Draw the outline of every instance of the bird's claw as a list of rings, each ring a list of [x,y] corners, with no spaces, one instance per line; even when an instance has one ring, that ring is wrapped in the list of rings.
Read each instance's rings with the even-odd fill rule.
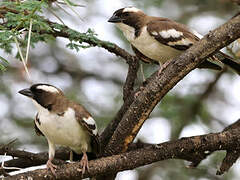
[[[84,174],[86,169],[88,170],[89,168],[88,162],[88,158],[86,153],[83,153],[83,156],[80,162],[80,163],[82,170],[82,176]]]
[[[164,69],[169,65],[171,61],[168,61],[163,64],[160,64],[160,67],[158,71],[158,77],[160,75],[163,70]]]
[[[52,163],[50,159],[47,161],[47,170],[49,170],[49,168],[54,175],[55,176],[56,176],[56,172],[55,171],[57,168],[57,166]]]

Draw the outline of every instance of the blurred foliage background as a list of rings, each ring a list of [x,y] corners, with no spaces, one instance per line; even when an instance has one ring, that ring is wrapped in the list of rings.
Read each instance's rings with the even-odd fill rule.
[[[68,97],[84,105],[95,118],[101,132],[108,123],[116,114],[122,103],[122,89],[128,66],[119,58],[103,49],[95,47],[87,48],[82,48],[76,51],[66,47],[69,41],[63,38],[47,39],[47,43],[41,41],[30,48],[28,66],[32,82],[37,83],[41,82],[52,84],[62,89]],[[238,75],[230,70],[222,72],[195,69],[172,90],[166,96],[156,107],[150,117],[141,130],[137,138],[149,143],[158,143],[182,137],[220,131],[227,125],[237,120],[240,116],[239,106],[240,102],[240,79]],[[128,6],[134,6],[143,10],[149,15],[167,17],[188,25],[195,29],[200,33],[204,34],[226,21],[238,12],[238,6],[227,0],[139,0],[118,0],[112,1],[106,0],[71,1],[85,7],[73,6],[74,11],[64,4],[57,2],[50,3],[44,7],[41,15],[54,22],[63,23],[80,32],[85,32],[90,28],[96,33],[98,38],[115,43],[132,53],[131,48],[119,30],[107,22],[115,10]],[[16,148],[37,152],[47,150],[47,143],[45,139],[36,135],[33,128],[33,121],[36,111],[30,100],[17,93],[20,89],[29,87],[31,83],[27,79],[22,63],[19,59],[18,51],[14,42],[12,42],[13,50],[8,52],[0,48],[0,56],[8,61],[7,69],[0,73],[0,127],[1,131],[0,144],[6,143],[17,137]],[[203,161],[196,169],[189,169],[185,167],[189,164],[181,160],[169,160],[156,163],[130,171],[126,171],[118,174],[117,179],[147,179],[151,180],[162,179],[166,180],[179,179],[183,180],[228,179],[240,179],[239,173],[240,167],[238,162],[227,174],[219,177],[215,175],[217,169],[226,152],[218,152],[212,154],[208,159]],[[228,47],[226,51],[240,60],[240,53],[238,41]],[[146,78],[159,67],[142,63]],[[138,84],[142,83],[142,76],[139,72]],[[24,40],[21,44],[24,51]],[[1,27],[1,33],[5,30]],[[21,38],[26,38],[26,35]]]

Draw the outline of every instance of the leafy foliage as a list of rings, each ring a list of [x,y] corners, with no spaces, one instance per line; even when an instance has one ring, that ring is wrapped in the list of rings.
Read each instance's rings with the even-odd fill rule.
[[[0,70],[5,71],[6,70],[6,66],[8,63],[8,61],[4,58],[1,56],[0,57],[0,63],[1,61],[0,66]]]
[[[48,7],[50,1],[39,1],[30,0],[22,2],[5,1],[0,4],[0,9],[3,13],[1,14],[4,18],[2,23],[0,25],[0,48],[8,53],[12,53],[13,46],[14,42],[15,44],[14,37],[16,37],[20,43],[20,48],[26,48],[27,46],[28,37],[30,22],[32,19],[32,24],[31,39],[30,43],[33,49],[38,42],[43,42],[48,43],[48,42],[56,39],[56,33],[60,33],[60,36],[67,36],[70,42],[65,46],[71,49],[74,49],[78,51],[82,48],[88,48],[92,46],[98,46],[100,47],[104,45],[112,47],[114,46],[112,43],[99,40],[96,33],[91,29],[84,33],[73,30],[66,26],[51,22],[44,18],[44,8]],[[67,3],[73,6],[77,6],[76,4],[72,3],[68,0]],[[0,69],[3,70],[5,66],[0,62],[1,68]],[[20,56],[15,56],[18,58]]]

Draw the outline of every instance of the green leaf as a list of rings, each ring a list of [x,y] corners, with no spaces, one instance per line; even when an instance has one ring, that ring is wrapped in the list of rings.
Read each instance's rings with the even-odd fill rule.
[[[6,70],[6,66],[9,64],[7,60],[1,56],[0,55],[0,59],[2,62],[0,64],[0,69],[1,71],[5,71]]]

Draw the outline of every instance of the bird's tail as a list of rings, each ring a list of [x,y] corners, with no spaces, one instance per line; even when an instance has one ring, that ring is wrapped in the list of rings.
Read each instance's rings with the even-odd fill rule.
[[[219,51],[219,52],[214,55],[219,60],[223,63],[231,68],[235,71],[240,75],[240,62],[238,62],[231,57],[227,55],[226,54]]]

